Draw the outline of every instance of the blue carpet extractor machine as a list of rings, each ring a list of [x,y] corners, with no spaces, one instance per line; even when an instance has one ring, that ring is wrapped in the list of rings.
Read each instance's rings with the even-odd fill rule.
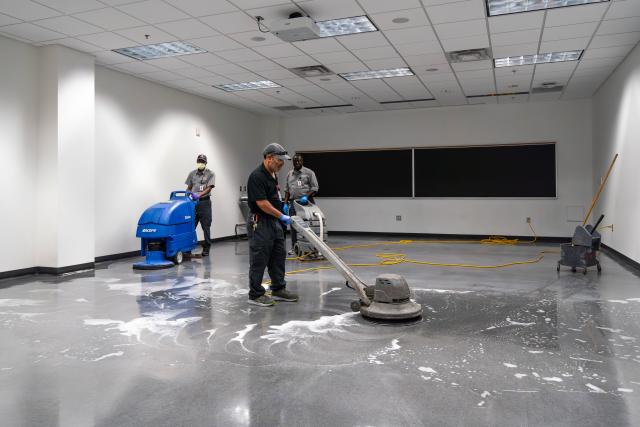
[[[133,268],[139,270],[151,270],[169,268],[182,263],[186,255],[191,257],[191,252],[198,244],[195,226],[195,206],[198,201],[193,199],[191,191],[175,191],[171,193],[169,201],[157,203],[145,210],[138,222],[136,237],[141,238],[141,255],[145,257],[145,261],[133,264]]]

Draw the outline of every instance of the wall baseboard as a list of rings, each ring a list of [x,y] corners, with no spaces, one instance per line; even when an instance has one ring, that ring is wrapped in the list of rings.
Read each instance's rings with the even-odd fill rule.
[[[0,272],[0,280],[5,279],[37,274],[57,275],[61,275],[73,272],[95,269],[95,262],[89,262],[91,263],[86,263],[61,267],[43,267],[39,266],[22,269]]]
[[[341,231],[329,231],[327,234],[336,236],[345,235],[355,236],[384,237],[406,237],[455,240],[480,240],[491,237],[490,235],[453,234],[418,233],[375,232]],[[564,243],[572,241],[570,237],[548,237],[538,237],[536,241],[546,243]],[[532,240],[532,236],[500,236],[510,239],[518,239],[524,242]]]
[[[601,244],[602,249],[604,253],[605,253],[616,262],[624,267],[629,271],[640,278],[640,263],[639,263],[623,254],[608,246],[604,244]]]

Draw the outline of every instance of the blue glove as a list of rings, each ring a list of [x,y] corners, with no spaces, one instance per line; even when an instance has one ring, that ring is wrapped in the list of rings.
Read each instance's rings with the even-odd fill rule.
[[[282,210],[285,215],[289,215],[289,207],[288,203],[284,203],[283,205],[283,209]]]
[[[196,193],[191,193],[191,198],[195,201],[196,201],[201,197]]]
[[[291,217],[288,216],[284,214],[282,214],[279,218],[280,221],[285,225],[290,225],[292,222]]]
[[[305,195],[300,198],[298,202],[302,205],[307,205],[308,203],[308,196]]]

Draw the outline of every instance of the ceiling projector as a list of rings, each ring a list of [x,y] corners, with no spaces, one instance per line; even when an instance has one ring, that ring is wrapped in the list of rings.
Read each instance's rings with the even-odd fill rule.
[[[277,21],[270,26],[270,32],[285,42],[293,42],[320,38],[320,27],[309,17],[303,16],[298,11],[290,15],[288,19]]]

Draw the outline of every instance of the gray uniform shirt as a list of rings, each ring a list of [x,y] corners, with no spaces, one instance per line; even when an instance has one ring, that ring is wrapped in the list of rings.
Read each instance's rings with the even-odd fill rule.
[[[319,188],[318,182],[315,173],[310,169],[303,166],[299,171],[293,169],[289,171],[286,178],[285,191],[289,192],[290,196],[290,199],[298,199],[312,191],[317,192]]]
[[[185,182],[186,186],[191,186],[191,191],[196,192],[202,192],[206,187],[211,186],[215,186],[215,176],[214,172],[207,168],[202,171],[196,170],[191,171],[188,176]]]

